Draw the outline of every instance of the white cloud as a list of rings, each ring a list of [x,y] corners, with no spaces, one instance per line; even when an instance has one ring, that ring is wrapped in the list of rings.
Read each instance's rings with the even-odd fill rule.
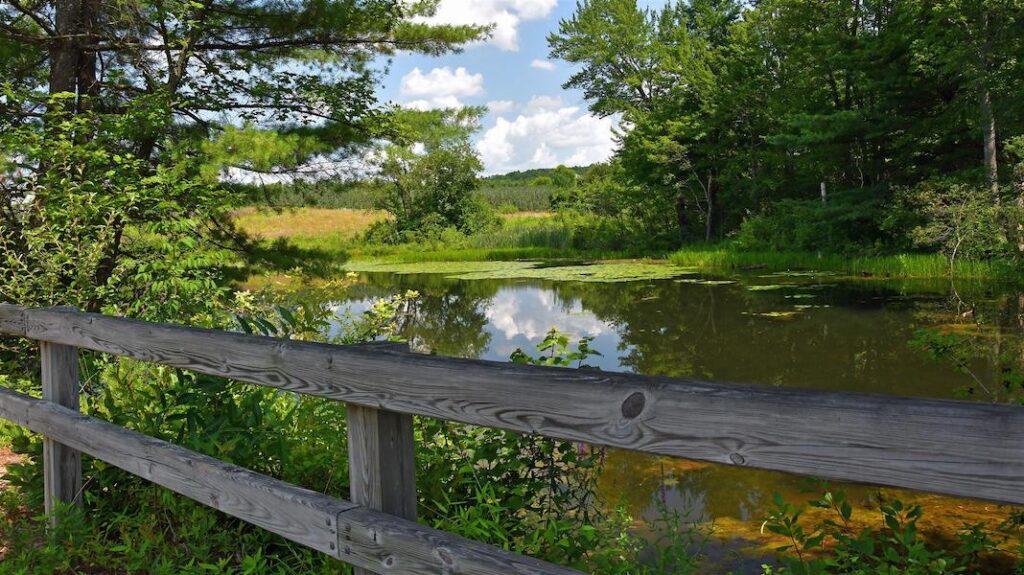
[[[518,51],[518,27],[522,21],[535,20],[546,17],[557,5],[557,0],[441,0],[435,15],[424,20],[428,22],[461,25],[494,25],[489,41],[504,51]]]
[[[450,67],[434,68],[425,74],[417,67],[403,77],[401,81],[400,91],[402,96],[415,98],[403,105],[407,107],[423,110],[445,108],[460,108],[464,105],[459,98],[481,95],[484,91],[483,85],[484,79],[483,74],[472,74],[462,67],[456,68],[453,73]]]
[[[432,98],[412,100],[401,105],[407,108],[424,111],[430,110],[457,109],[464,107],[464,104],[456,96],[440,96]]]
[[[414,97],[467,96],[475,96],[483,93],[483,74],[471,74],[463,67],[456,68],[454,72],[448,66],[441,68],[433,68],[429,73],[425,74],[417,67],[403,77],[401,83],[401,95]]]
[[[530,64],[531,67],[547,71],[553,71],[556,67],[554,63],[548,60],[534,59]]]
[[[488,109],[495,114],[500,115],[511,111],[516,108],[516,102],[509,100],[497,100],[493,101],[489,101],[487,104]]]
[[[553,326],[574,339],[581,337],[596,337],[611,331],[611,326],[583,308],[579,301],[564,302],[557,300],[550,292],[537,288],[512,289],[504,288],[497,292],[484,310],[485,316],[498,332],[502,333],[507,340],[523,337],[537,344]]]
[[[596,117],[575,106],[567,106],[560,98],[534,97],[515,119],[510,121],[501,117],[497,118],[495,125],[486,131],[478,142],[477,147],[488,173],[500,173],[517,170],[552,167],[561,163],[569,165],[587,165],[605,160],[611,156],[614,150],[613,119]]]

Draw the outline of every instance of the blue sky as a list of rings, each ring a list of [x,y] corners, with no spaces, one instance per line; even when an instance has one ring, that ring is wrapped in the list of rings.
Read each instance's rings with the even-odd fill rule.
[[[552,167],[559,164],[585,165],[607,159],[614,149],[613,130],[616,121],[590,114],[580,92],[561,88],[573,70],[566,62],[548,60],[547,34],[556,30],[560,19],[570,17],[575,8],[575,0],[442,0],[435,21],[454,24],[495,23],[496,29],[491,40],[467,47],[463,53],[434,58],[415,55],[396,56],[380,96],[383,100],[423,108],[433,108],[463,105],[487,105],[491,108],[475,141],[488,174],[533,168]]]

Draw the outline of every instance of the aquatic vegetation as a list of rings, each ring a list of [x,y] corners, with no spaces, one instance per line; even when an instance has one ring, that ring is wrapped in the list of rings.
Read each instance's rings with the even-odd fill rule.
[[[700,278],[686,278],[680,279],[673,280],[677,283],[683,283],[699,285],[712,286],[733,285],[739,283],[735,280],[712,280]]]
[[[487,272],[503,272],[510,273],[535,267],[538,262],[512,261],[457,261],[397,262],[366,260],[345,263],[345,269],[351,272],[384,272],[400,274],[461,274]]]
[[[797,318],[800,314],[800,311],[772,311],[768,312],[745,312],[744,315],[775,320],[789,320]]]
[[[643,262],[620,262],[587,264],[553,265],[535,261],[494,261],[490,262],[429,262],[407,263],[373,262],[350,262],[345,266],[349,271],[372,272],[388,272],[402,274],[445,274],[449,278],[467,280],[506,279],[531,279],[555,281],[604,282],[618,282],[669,279],[692,273],[691,269],[661,263]]]
[[[669,279],[692,272],[692,270],[670,265],[650,263],[600,263],[588,265],[577,265],[546,267],[537,267],[522,269],[500,269],[462,273],[451,277],[466,280],[493,279],[537,279],[553,281],[610,282]]]
[[[771,285],[751,285],[746,287],[747,290],[752,291],[773,291],[785,289],[789,288],[792,286],[776,284]]]

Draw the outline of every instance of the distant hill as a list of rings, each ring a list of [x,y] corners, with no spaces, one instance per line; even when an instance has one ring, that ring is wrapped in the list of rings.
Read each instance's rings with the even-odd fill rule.
[[[482,185],[486,187],[518,186],[527,185],[541,177],[551,177],[555,169],[549,168],[547,169],[535,169],[520,171],[515,171],[504,174],[488,176],[481,178]],[[579,167],[569,167],[579,175],[584,175],[591,166],[581,166]]]

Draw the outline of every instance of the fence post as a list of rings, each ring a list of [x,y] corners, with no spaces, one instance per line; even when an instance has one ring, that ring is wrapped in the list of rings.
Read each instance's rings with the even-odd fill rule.
[[[72,503],[80,502],[81,484],[81,456],[79,452],[48,438],[44,438],[43,453],[44,481],[44,507],[52,525],[56,519],[53,512],[57,502]],[[70,409],[79,410],[79,389],[78,348],[71,346],[40,342],[43,399],[50,401]]]
[[[415,480],[416,466],[412,416],[363,406],[347,404],[347,417],[351,499],[354,503],[406,519],[416,520],[417,495]],[[369,575],[375,572],[355,567],[354,575]]]

